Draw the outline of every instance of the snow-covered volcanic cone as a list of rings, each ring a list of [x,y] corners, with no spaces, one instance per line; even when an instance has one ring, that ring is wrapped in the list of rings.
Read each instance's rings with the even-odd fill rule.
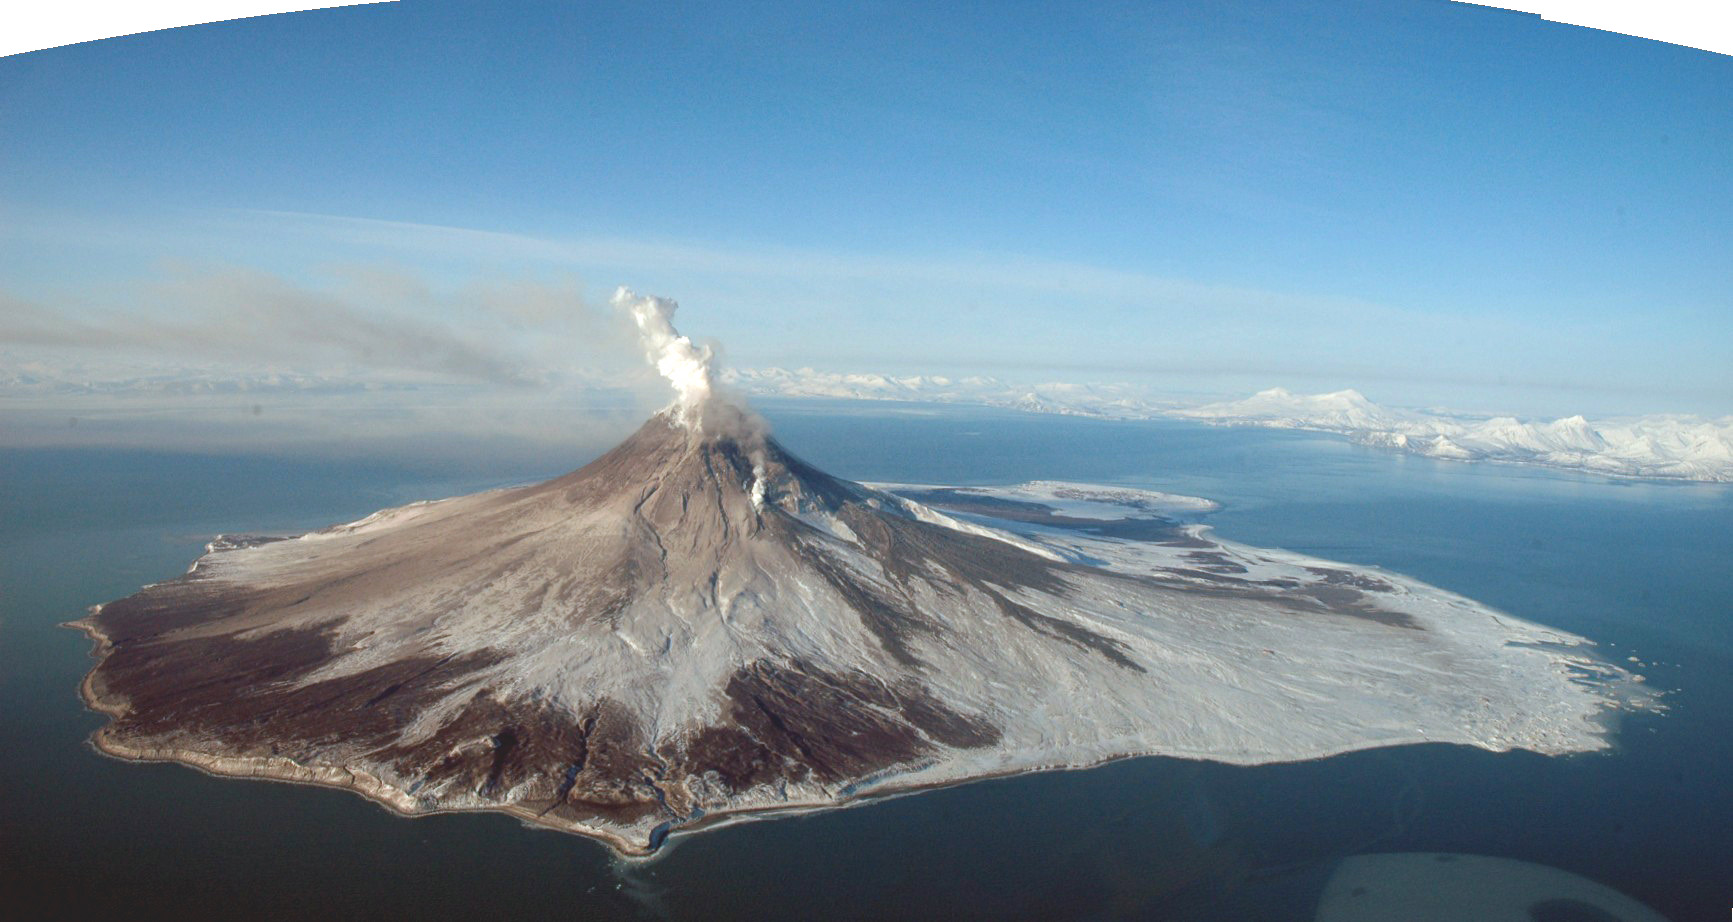
[[[83,686],[88,703],[112,717],[95,742],[112,755],[181,761],[216,772],[347,786],[405,813],[488,808],[601,839],[629,856],[652,853],[668,832],[731,816],[834,805],[869,796],[988,775],[1155,753],[1248,763],[1309,758],[1363,747],[1426,740],[1563,753],[1604,747],[1603,711],[1630,700],[1624,673],[1585,654],[1586,640],[1516,620],[1410,579],[1216,541],[1202,528],[1144,519],[1141,533],[1075,530],[1076,516],[1043,517],[1038,504],[953,491],[953,512],[829,476],[788,454],[741,404],[716,390],[707,353],[673,332],[671,302],[617,295],[643,328],[652,360],[676,385],[680,398],[615,449],[580,470],[542,484],[410,505],[292,539],[221,539],[184,575],[96,609],[77,625],[97,639],[100,661]]]

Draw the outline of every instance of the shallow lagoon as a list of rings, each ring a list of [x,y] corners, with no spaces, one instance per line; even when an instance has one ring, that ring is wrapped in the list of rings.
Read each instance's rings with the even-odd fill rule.
[[[486,815],[401,820],[352,795],[314,788],[212,779],[175,765],[127,765],[96,756],[82,740],[100,721],[80,708],[75,685],[89,663],[84,638],[53,625],[185,567],[215,531],[294,531],[357,518],[382,506],[556,474],[586,459],[506,458],[486,473],[424,455],[404,464],[77,451],[0,452],[0,785],[0,892],[77,917],[103,912],[296,918],[488,915],[507,918],[935,917],[1305,919],[1334,860],[1369,851],[1455,851],[1519,858],[1579,873],[1635,896],[1676,920],[1720,916],[1733,899],[1725,862],[1733,840],[1733,572],[1733,487],[1647,483],[1398,456],[1307,433],[1071,419],[958,408],[781,402],[764,407],[785,445],[821,467],[851,479],[960,484],[1050,479],[1125,484],[1218,499],[1224,508],[1207,519],[1225,538],[1391,568],[1536,621],[1586,635],[1669,690],[1667,716],[1627,718],[1614,752],[1559,759],[1440,746],[1401,747],[1291,765],[1238,768],[1149,757],[1073,772],[987,781],[822,815],[735,826],[680,840],[656,863],[623,870],[599,845]]]

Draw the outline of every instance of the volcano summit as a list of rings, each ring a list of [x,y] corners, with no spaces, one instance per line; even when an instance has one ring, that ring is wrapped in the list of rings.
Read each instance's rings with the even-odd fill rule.
[[[985,776],[1155,754],[1249,763],[1304,759],[1375,746],[1428,740],[1559,754],[1605,747],[1604,712],[1642,699],[1629,675],[1587,653],[1588,643],[1397,575],[1232,544],[1161,514],[1160,495],[1047,483],[1010,490],[870,487],[829,476],[786,452],[744,406],[716,388],[708,354],[672,331],[672,302],[618,294],[639,325],[652,359],[680,396],[616,449],[571,474],[540,484],[404,506],[295,538],[219,538],[186,574],[98,608],[77,624],[97,641],[100,661],[83,683],[87,703],[113,718],[94,741],[114,756],[184,762],[213,772],[346,786],[404,813],[489,809],[601,839],[626,855],[650,855],[670,832],[733,818],[812,808]]]

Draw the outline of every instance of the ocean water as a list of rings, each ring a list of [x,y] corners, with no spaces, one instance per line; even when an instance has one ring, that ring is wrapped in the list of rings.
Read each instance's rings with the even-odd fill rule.
[[[293,532],[360,517],[378,507],[555,475],[588,459],[505,458],[486,472],[424,453],[401,464],[114,451],[0,451],[0,915],[21,918],[288,918],[730,919],[734,918],[1307,919],[1333,865],[1351,854],[1404,851],[1462,852],[1525,860],[1577,873],[1638,898],[1675,921],[1726,917],[1733,894],[1733,487],[1639,482],[1397,456],[1315,434],[1153,422],[1108,422],[961,408],[774,402],[763,408],[787,448],[849,479],[987,485],[1043,478],[1132,485],[1209,497],[1224,504],[1208,521],[1226,538],[1400,571],[1533,620],[1589,636],[1667,691],[1667,714],[1626,717],[1612,751],[1558,759],[1440,745],[1398,747],[1297,764],[1247,768],[1159,758],[982,782],[806,817],[743,824],[678,839],[657,862],[626,866],[597,844],[486,814],[403,820],[351,794],[325,789],[211,778],[181,766],[126,764],[96,755],[83,741],[101,720],[81,708],[76,685],[91,663],[84,638],[55,624],[184,569],[214,532]]]

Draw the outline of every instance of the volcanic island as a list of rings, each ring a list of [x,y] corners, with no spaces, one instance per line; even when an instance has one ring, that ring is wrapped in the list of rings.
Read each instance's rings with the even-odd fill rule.
[[[636,320],[650,359],[674,386],[677,399],[617,447],[577,471],[543,483],[403,506],[294,538],[219,536],[185,574],[98,607],[73,625],[94,639],[97,663],[81,685],[86,704],[111,718],[92,743],[116,758],[185,763],[215,774],[311,783],[353,790],[405,815],[486,809],[601,840],[626,857],[652,856],[669,836],[734,821],[838,806],[986,777],[1155,755],[1253,764],[1317,758],[1372,747],[1432,741],[1558,755],[1608,747],[1611,714],[1647,701],[1638,678],[1596,656],[1585,638],[1534,624],[1394,573],[1228,542],[1192,521],[1209,503],[1136,490],[1043,482],[1008,488],[863,485],[828,475],[787,452],[740,399],[715,381],[710,354],[673,330],[674,302],[618,291],[614,302]]]

